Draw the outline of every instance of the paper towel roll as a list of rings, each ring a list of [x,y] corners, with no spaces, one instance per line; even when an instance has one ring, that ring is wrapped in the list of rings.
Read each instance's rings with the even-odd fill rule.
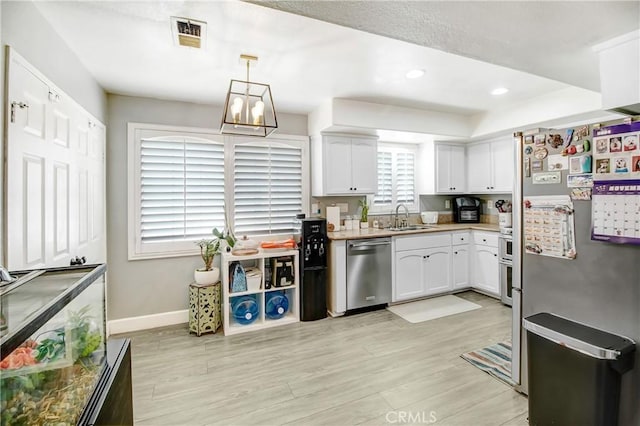
[[[327,231],[340,231],[340,208],[336,206],[327,206],[326,209]],[[332,226],[329,225],[334,225]]]

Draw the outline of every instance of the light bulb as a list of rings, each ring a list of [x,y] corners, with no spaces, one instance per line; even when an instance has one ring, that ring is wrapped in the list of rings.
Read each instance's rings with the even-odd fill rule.
[[[251,114],[253,117],[253,124],[257,126],[262,124],[262,111],[261,111],[259,106],[257,105],[252,108],[251,109]]]
[[[241,98],[240,97],[236,97],[233,102],[233,103],[230,108],[232,114],[232,118],[234,123],[238,123],[240,120],[243,102]]]
[[[259,114],[262,115],[263,115],[264,111],[264,102],[260,101],[258,101],[255,103],[255,107]]]

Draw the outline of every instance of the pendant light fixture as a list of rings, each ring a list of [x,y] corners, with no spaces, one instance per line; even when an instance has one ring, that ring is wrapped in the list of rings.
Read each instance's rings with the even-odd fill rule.
[[[276,114],[271,93],[270,86],[266,84],[251,82],[249,78],[249,72],[251,61],[257,61],[259,57],[243,54],[239,56],[242,62],[246,61],[247,76],[246,81],[236,80],[231,80],[225,102],[224,111],[221,127],[221,133],[224,134],[266,137],[277,129],[277,123]]]

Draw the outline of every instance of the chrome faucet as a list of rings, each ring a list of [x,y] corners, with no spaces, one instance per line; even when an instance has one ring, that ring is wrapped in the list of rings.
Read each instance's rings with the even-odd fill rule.
[[[408,208],[404,205],[404,204],[400,203],[396,206],[395,212],[394,225],[397,228],[403,228],[407,226],[408,226],[409,212]],[[403,207],[405,211],[405,217],[400,224],[399,220],[398,215],[400,207]]]

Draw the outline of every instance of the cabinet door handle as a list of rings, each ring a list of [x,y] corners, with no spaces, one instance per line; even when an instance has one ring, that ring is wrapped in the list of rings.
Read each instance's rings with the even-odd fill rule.
[[[497,254],[493,254],[495,258],[496,256],[497,258]]]
[[[484,242],[486,242],[486,239],[481,240]]]
[[[457,251],[453,253],[457,255],[459,253]]]
[[[356,190],[358,189],[354,187],[353,189]]]

